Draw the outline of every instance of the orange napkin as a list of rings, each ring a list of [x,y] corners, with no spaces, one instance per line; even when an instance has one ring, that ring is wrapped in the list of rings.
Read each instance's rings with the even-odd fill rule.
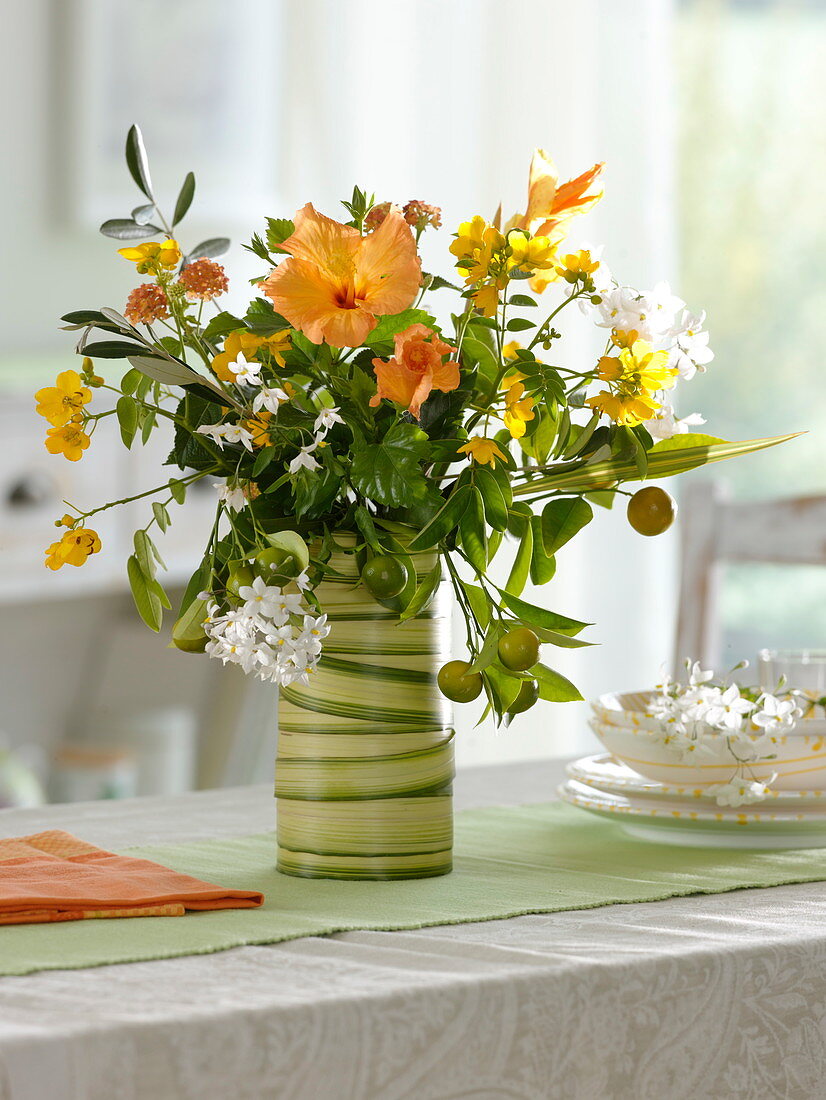
[[[156,916],[183,916],[187,910],[204,910],[259,907],[263,902],[263,894],[252,891],[230,890],[202,881],[147,860],[114,854],[91,845],[63,831],[54,830],[18,838],[0,840],[0,924],[52,922],[109,917]]]

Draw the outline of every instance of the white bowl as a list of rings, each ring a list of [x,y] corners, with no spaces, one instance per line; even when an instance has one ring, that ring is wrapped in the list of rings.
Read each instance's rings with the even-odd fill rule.
[[[589,724],[608,752],[641,775],[659,782],[681,786],[693,786],[727,782],[733,774],[736,765],[722,738],[719,751],[715,756],[705,756],[702,762],[680,762],[674,751],[666,742],[666,727],[649,718],[657,728],[632,727],[605,722],[595,718]],[[826,788],[826,738],[821,734],[809,734],[796,730],[784,735],[774,735],[773,759],[752,761],[748,768],[755,779],[766,781],[776,774],[772,787],[779,790],[806,790]]]

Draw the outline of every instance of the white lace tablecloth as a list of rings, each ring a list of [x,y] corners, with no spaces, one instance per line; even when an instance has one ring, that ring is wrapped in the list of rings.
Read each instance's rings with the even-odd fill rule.
[[[826,1097],[826,885],[809,884],[402,932],[345,934],[194,957],[0,978],[0,1099],[5,1100],[259,1100],[538,1100],[545,1097],[590,1100],[703,1100]],[[263,831],[273,825],[272,791],[257,787],[181,796],[0,812],[0,836],[59,826],[109,848]],[[457,781],[459,806],[546,800],[555,788],[559,767],[532,764],[467,772]]]

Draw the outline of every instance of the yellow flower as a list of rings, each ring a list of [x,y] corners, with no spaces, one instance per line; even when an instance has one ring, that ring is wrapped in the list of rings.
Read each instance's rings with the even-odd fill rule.
[[[521,381],[514,381],[509,388],[505,396],[506,409],[503,419],[512,437],[516,439],[521,438],[526,433],[526,423],[534,418],[535,414],[533,410],[534,400],[529,396],[525,397],[525,388]]]
[[[474,461],[481,464],[488,464],[495,468],[496,457],[506,462],[506,456],[501,450],[495,440],[480,436],[473,436],[468,442],[458,448],[459,453],[466,453]]]
[[[591,274],[599,268],[600,262],[591,258],[590,250],[581,250],[575,253],[567,254],[560,258],[560,262],[555,269],[558,275],[570,282],[575,282],[580,278]]]
[[[36,412],[47,419],[49,423],[58,428],[68,423],[91,399],[91,391],[83,385],[80,377],[73,369],[59,373],[55,386],[41,389],[35,395],[37,403]]]
[[[56,521],[55,526],[62,526],[72,529],[77,521],[76,518],[67,513],[63,515],[59,521]]]
[[[485,231],[489,225],[483,217],[476,215],[470,221],[459,224],[456,238],[449,247],[449,251],[459,259],[470,259],[482,246]]]
[[[59,541],[52,544],[47,548],[45,566],[54,571],[59,569],[65,564],[70,564],[77,567],[82,566],[91,554],[99,552],[101,548],[101,541],[96,532],[87,528],[80,528],[66,532]]]
[[[48,429],[45,443],[46,449],[52,454],[63,454],[69,461],[77,461],[82,457],[83,451],[90,446],[90,438],[76,422],[71,422],[62,427],[56,427]]]
[[[636,339],[630,347],[623,347],[618,356],[602,356],[598,363],[598,377],[608,384],[610,388],[587,400],[586,405],[607,415],[617,423],[634,426],[651,419],[661,406],[654,395],[660,391],[671,388],[675,384],[677,369],[668,367],[669,352],[665,351],[653,351],[647,342]]]
[[[556,245],[546,236],[529,237],[524,231],[514,231],[508,235],[508,244],[512,253],[509,263],[510,268],[519,268],[529,270],[543,270],[553,267],[553,263],[556,256]]]
[[[620,348],[630,348],[639,338],[639,333],[634,329],[625,331],[614,328],[611,334],[611,342],[616,346]]]
[[[225,339],[223,351],[213,358],[212,366],[219,380],[226,382],[235,382],[235,376],[229,369],[229,364],[237,361],[239,353],[243,354],[246,361],[258,361],[261,349],[268,350],[279,367],[283,368],[285,364],[284,354],[291,348],[291,335],[289,329],[282,330],[268,337],[260,336],[245,329],[230,333]]]
[[[513,340],[504,344],[502,351],[503,358],[506,360],[513,360],[517,358],[516,353],[522,346],[520,342],[515,340]]]
[[[182,258],[182,253],[176,240],[170,238],[162,242],[148,242],[138,245],[126,247],[118,250],[119,254],[128,260],[134,262],[138,273],[143,274],[150,273],[156,275],[160,274],[165,270],[174,269],[180,262]]]
[[[660,407],[659,403],[648,395],[616,394],[604,389],[599,394],[587,399],[586,404],[591,408],[605,414],[617,423],[633,427],[651,419]]]
[[[272,440],[269,433],[270,429],[270,422],[272,418],[272,413],[266,409],[262,409],[253,417],[245,420],[241,422],[241,426],[249,431],[252,436],[252,443],[253,447],[261,448],[272,445]]]
[[[646,391],[656,391],[673,387],[678,373],[677,368],[668,368],[669,352],[664,350],[653,352],[649,343],[638,339],[632,346],[621,351],[619,358],[624,368],[624,378],[633,378],[637,385]]]
[[[497,310],[499,299],[499,289],[495,283],[485,283],[472,293],[472,298],[475,306],[487,317],[491,317],[495,316]]]

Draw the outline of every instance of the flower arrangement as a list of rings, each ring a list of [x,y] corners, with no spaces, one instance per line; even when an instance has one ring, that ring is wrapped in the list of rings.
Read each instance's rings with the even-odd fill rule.
[[[687,682],[683,683],[666,677],[658,687],[659,693],[652,701],[648,713],[662,722],[667,727],[662,739],[680,762],[717,760],[722,742],[732,760],[733,772],[729,782],[707,786],[706,793],[714,796],[719,805],[735,807],[764,800],[771,793],[771,781],[761,783],[752,773],[753,763],[775,760],[776,737],[795,730],[800,718],[815,705],[805,694],[780,682],[772,693],[755,686],[740,686],[731,680],[734,673],[749,666],[747,661],[740,662],[723,679],[716,679],[712,670],[703,670],[698,662],[688,660],[686,664]]]
[[[159,579],[153,528],[164,532],[193,482],[214,478],[219,486],[214,527],[176,616],[172,637],[179,649],[202,651],[280,685],[307,683],[317,670],[329,625],[316,593],[342,548],[355,557],[361,584],[402,623],[423,614],[446,573],[465,620],[467,653],[441,667],[438,686],[455,702],[486,696],[487,712],[504,722],[542,700],[580,699],[576,687],[540,659],[540,646],[577,647],[586,623],[522,599],[525,583],[544,584],[554,576],[556,552],[593,519],[593,510],[627,496],[629,522],[644,535],[658,534],[674,519],[674,501],[657,485],[628,492],[624,483],[662,477],[771,445],[776,439],[735,443],[687,432],[701,417],[678,417],[670,401],[678,379],[688,380],[712,359],[702,314],[693,316],[664,283],[644,293],[613,278],[599,251],[565,244],[574,217],[601,199],[601,164],[564,183],[547,154],[537,149],[531,165],[526,210],[505,222],[476,216],[460,225],[449,246],[454,272],[449,278],[423,271],[417,249],[422,234],[440,229],[440,209],[415,199],[400,208],[355,188],[340,222],[306,205],[291,219],[271,217],[247,247],[263,264],[250,303],[239,313],[220,308],[229,280],[218,259],[230,244],[220,237],[185,250],[178,242],[179,226],[196,194],[194,176],[187,175],[169,221],[158,206],[140,130],[130,129],[125,160],[142,199],[130,217],[104,222],[102,234],[128,242],[118,251],[141,279],[122,309],[80,309],[63,316],[67,328],[80,331],[81,371],[67,370],[37,395],[37,411],[49,421],[45,447],[73,462],[83,458],[103,420],[114,418],[126,447],[169,428],[174,476],[131,499],[155,497],[126,566],[134,598],[143,620],[157,632],[170,601]],[[45,552],[49,569],[81,565],[102,548],[90,522],[108,503],[86,510],[74,507],[56,522],[66,530]],[[560,364],[562,314],[577,307],[606,333],[603,355],[576,367]],[[456,305],[441,324],[427,302],[449,294]],[[411,556],[433,551],[434,568],[418,578]],[[503,551],[510,554],[508,570],[492,572]],[[122,360],[126,372],[102,366]]]

